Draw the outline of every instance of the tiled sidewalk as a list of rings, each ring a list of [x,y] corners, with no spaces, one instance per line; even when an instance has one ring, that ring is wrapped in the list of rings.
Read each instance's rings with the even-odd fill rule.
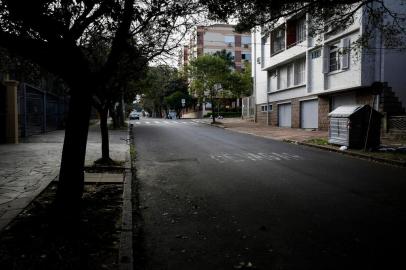
[[[0,145],[0,230],[4,227],[17,215],[53,180],[58,176],[60,166],[61,154],[64,136],[64,131],[57,131],[30,137],[20,144],[6,144]],[[110,131],[110,142],[111,156],[114,160],[121,161],[125,161],[128,157],[129,147],[126,142],[128,134],[127,130],[121,130],[117,131]],[[97,159],[101,157],[101,141],[98,126],[90,128],[89,133],[86,156],[86,165],[91,165]]]
[[[316,138],[327,138],[329,132],[325,131],[316,131],[300,129],[287,128],[283,128],[271,126],[267,126],[256,123],[238,118],[226,118],[222,119],[216,120],[223,128],[242,133],[278,140],[289,140],[301,142],[311,139]],[[204,122],[211,123],[211,119],[204,119]]]

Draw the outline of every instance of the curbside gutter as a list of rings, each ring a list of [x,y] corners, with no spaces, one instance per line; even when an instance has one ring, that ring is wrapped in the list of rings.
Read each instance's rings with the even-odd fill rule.
[[[133,270],[134,265],[133,252],[133,231],[132,208],[132,178],[131,163],[130,148],[126,155],[126,161],[124,173],[123,190],[122,220],[122,225],[121,230],[119,250],[119,270]]]
[[[406,161],[400,161],[382,158],[376,157],[371,156],[367,154],[357,153],[349,151],[341,151],[341,150],[325,146],[318,145],[302,142],[297,141],[293,140],[285,139],[283,141],[288,143],[307,146],[309,147],[316,148],[323,150],[325,150],[338,153],[345,155],[351,156],[363,159],[387,164],[402,167],[406,167]]]

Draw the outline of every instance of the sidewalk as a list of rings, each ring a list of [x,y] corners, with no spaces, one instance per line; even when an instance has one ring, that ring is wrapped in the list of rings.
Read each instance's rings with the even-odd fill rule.
[[[16,145],[12,144],[8,144],[0,145],[0,231],[15,217],[40,193],[58,176],[64,137],[64,131],[57,131],[34,136],[24,139],[24,142]],[[110,154],[113,159],[119,161],[125,161],[128,157],[129,147],[126,142],[128,134],[127,130],[112,130],[110,133]],[[95,160],[101,157],[101,139],[98,126],[91,126],[89,132],[85,166],[91,166]]]
[[[256,123],[238,118],[225,118],[217,120],[218,126],[227,129],[238,132],[257,136],[277,140],[290,140],[294,141],[303,142],[312,139],[323,137],[328,137],[328,131],[314,131],[299,129],[287,128],[283,128],[271,126],[267,126]],[[209,124],[211,123],[211,119],[206,118],[201,120]]]

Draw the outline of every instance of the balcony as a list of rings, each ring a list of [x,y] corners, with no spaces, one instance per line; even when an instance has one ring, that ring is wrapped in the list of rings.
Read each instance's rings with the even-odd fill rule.
[[[272,69],[277,66],[290,61],[293,59],[298,58],[306,54],[307,49],[306,47],[307,43],[306,40],[305,40],[295,44],[287,48],[277,52],[271,55],[270,57],[268,56],[263,57],[261,62],[262,70],[268,70]]]

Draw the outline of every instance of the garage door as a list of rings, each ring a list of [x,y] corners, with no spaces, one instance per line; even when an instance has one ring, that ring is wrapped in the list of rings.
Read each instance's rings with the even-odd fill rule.
[[[291,104],[289,103],[287,104],[282,104],[278,105],[278,122],[280,127],[291,127]]]
[[[301,103],[301,128],[305,128],[312,129],[318,128],[318,101],[316,98],[315,100],[303,101]]]

